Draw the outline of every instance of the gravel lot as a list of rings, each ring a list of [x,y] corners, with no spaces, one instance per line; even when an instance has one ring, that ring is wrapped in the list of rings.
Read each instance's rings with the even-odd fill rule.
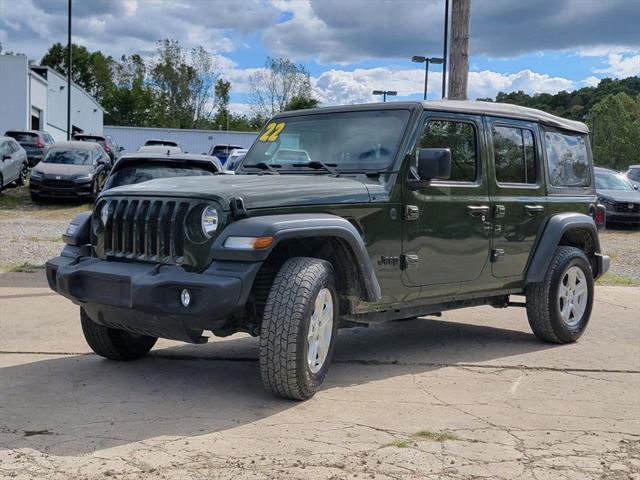
[[[30,202],[26,188],[4,191],[0,199],[0,270],[25,263],[41,266],[48,259],[59,254],[62,247],[61,236],[70,221],[76,214],[89,208],[89,205],[68,204],[58,205],[35,205]],[[640,282],[640,231],[629,229],[601,231],[602,248],[612,259],[611,273],[635,280]]]

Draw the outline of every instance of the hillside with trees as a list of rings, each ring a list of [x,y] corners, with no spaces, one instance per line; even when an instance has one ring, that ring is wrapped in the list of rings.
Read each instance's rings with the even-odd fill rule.
[[[478,100],[515,104],[542,110],[552,114],[587,123],[591,131],[592,148],[595,164],[618,170],[625,170],[629,165],[640,163],[640,77],[629,77],[621,80],[607,78],[600,81],[597,87],[586,87],[570,92],[562,91],[556,94],[543,94],[529,95],[522,91],[507,93],[499,92],[495,99],[483,98]]]

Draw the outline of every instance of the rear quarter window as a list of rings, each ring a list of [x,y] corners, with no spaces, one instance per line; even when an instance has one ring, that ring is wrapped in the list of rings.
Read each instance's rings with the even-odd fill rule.
[[[583,188],[592,186],[592,171],[587,144],[587,139],[585,135],[552,131],[546,131],[544,135],[549,177],[549,183],[551,187],[566,188]]]

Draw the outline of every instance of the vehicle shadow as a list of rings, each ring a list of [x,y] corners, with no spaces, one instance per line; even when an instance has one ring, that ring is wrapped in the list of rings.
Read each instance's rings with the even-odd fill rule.
[[[258,346],[256,338],[242,337],[196,347],[188,345],[156,350],[145,359],[127,363],[112,362],[93,355],[64,356],[45,360],[23,355],[4,358],[15,363],[0,369],[0,448],[29,448],[55,455],[80,455],[133,442],[153,439],[158,437],[195,436],[227,430],[262,420],[288,409],[309,407],[299,403],[276,398],[262,389],[257,364]],[[403,375],[429,372],[456,363],[496,362],[500,359],[554,347],[538,341],[530,334],[515,330],[437,320],[420,319],[406,322],[394,322],[373,327],[343,330],[339,333],[335,363],[327,378],[323,391],[358,385]],[[323,402],[321,394],[310,402]]]

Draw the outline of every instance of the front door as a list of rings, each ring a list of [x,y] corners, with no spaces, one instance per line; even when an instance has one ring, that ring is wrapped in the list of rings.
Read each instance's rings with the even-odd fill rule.
[[[522,121],[488,118],[486,122],[486,130],[490,139],[490,159],[492,156],[491,193],[494,203],[493,207],[494,215],[492,258],[492,272],[494,277],[518,277],[523,275],[529,257],[546,215],[546,201],[541,158],[543,158],[538,126],[534,123]]]
[[[416,153],[418,148],[449,148],[452,153],[452,170],[450,179],[434,181],[424,184],[408,179],[404,194],[405,216],[403,223],[403,284],[410,286],[443,285],[442,293],[455,293],[462,282],[472,281],[479,277],[489,258],[491,228],[489,191],[482,145],[483,124],[481,116],[428,112],[412,156],[414,164],[411,175],[415,176]]]

